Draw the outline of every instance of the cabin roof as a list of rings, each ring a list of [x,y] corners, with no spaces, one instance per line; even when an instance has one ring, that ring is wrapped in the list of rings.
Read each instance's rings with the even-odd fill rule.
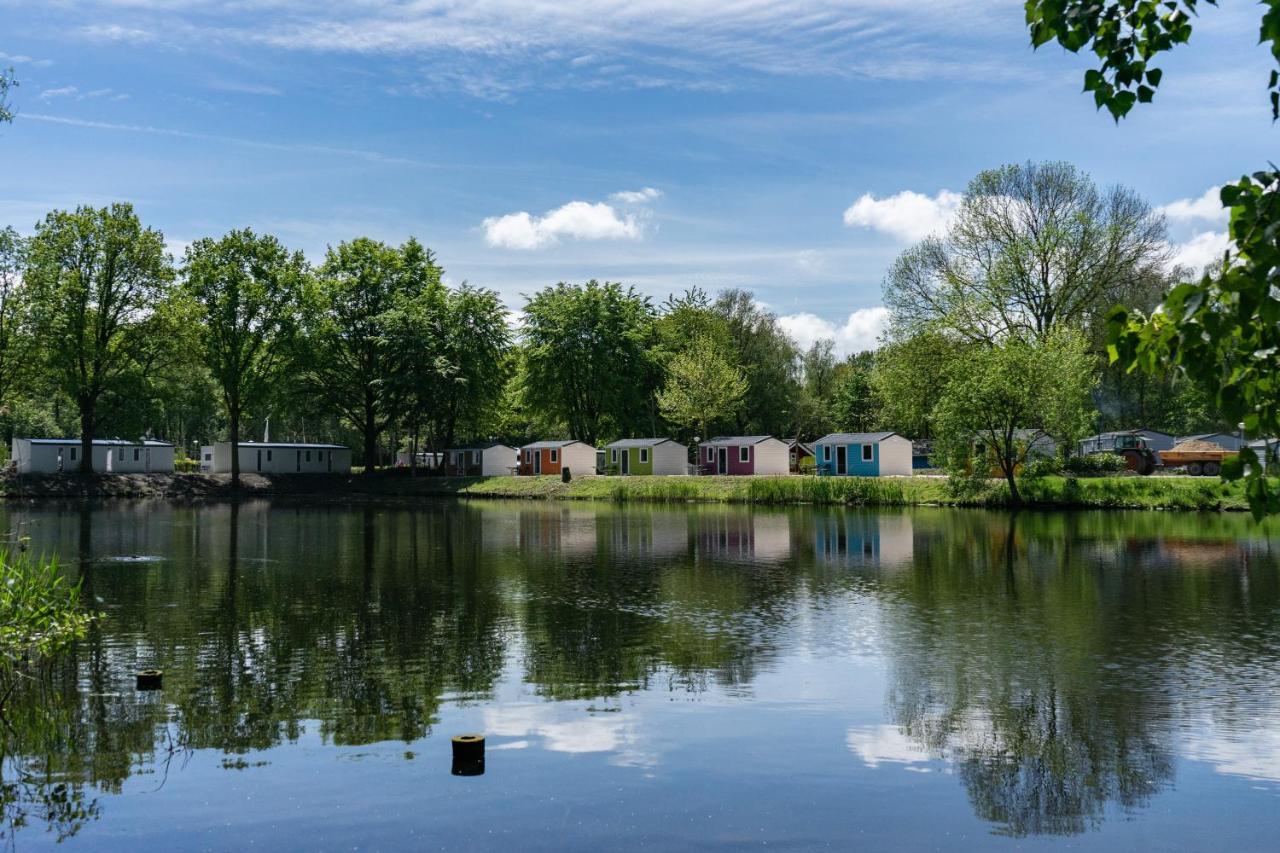
[[[127,447],[132,446],[159,447],[173,447],[173,443],[150,439],[139,441],[134,441],[122,439],[95,439],[92,442],[93,446]],[[70,438],[31,438],[26,440],[33,444],[43,445],[78,446],[82,443],[80,439]]]
[[[617,449],[632,448],[653,447],[663,443],[670,442],[675,443],[673,439],[667,438],[633,438],[629,439],[621,439],[605,445],[605,449]]]
[[[523,445],[521,449],[557,449],[576,444],[586,444],[578,440],[542,440]]]
[[[882,431],[880,432],[848,433],[835,433],[829,434],[818,440],[814,444],[839,443],[876,443],[900,434],[890,431]]]
[[[724,436],[716,437],[700,442],[704,446],[732,446],[755,445],[767,440],[778,440],[774,436],[768,435],[760,435],[758,436]]]
[[[335,449],[348,450],[348,446],[335,444],[315,443],[271,442],[239,442],[239,448],[295,449]],[[230,441],[222,441],[217,444],[230,444]]]
[[[468,445],[446,448],[444,452],[481,451],[496,448],[506,448],[514,450],[516,448],[497,441],[488,443]]]

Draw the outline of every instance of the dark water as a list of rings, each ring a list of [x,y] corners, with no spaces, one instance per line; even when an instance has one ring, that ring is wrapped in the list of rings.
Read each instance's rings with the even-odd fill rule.
[[[662,509],[554,504],[427,504],[414,508],[304,508],[256,503],[192,509],[150,503],[93,510],[7,510],[4,527],[59,557],[105,616],[62,664],[9,700],[3,735],[3,842],[19,849],[112,850],[490,849],[495,850],[723,849],[956,850],[1050,849],[1280,850],[1280,533],[1240,517],[1145,513],[1004,516],[973,511],[767,511],[725,507]],[[451,776],[449,736],[477,730],[489,739],[484,776]],[[162,693],[136,693],[133,673],[152,665],[165,671]]]

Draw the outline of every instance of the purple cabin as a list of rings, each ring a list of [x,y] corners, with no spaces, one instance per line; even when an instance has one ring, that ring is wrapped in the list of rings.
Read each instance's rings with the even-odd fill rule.
[[[710,439],[699,444],[698,453],[698,469],[700,473],[711,475],[785,475],[789,473],[789,446],[784,442],[771,436],[723,436]]]

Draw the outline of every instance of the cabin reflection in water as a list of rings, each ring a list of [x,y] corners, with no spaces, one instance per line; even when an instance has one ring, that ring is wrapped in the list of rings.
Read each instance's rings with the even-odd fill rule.
[[[533,509],[521,511],[519,525],[519,547],[521,551],[554,553],[563,556],[582,556],[595,554],[597,538],[596,526],[597,514],[595,510],[572,507],[549,509]]]
[[[602,548],[616,557],[629,559],[658,557],[669,558],[681,556],[688,552],[689,529],[688,516],[685,512],[647,511],[640,512],[624,512],[598,515],[599,540]]]
[[[814,557],[820,562],[844,565],[872,565],[886,567],[906,565],[912,560],[914,552],[914,531],[911,517],[907,515],[880,515],[849,511],[840,511],[821,515],[814,519]]]
[[[753,562],[776,563],[787,559],[791,553],[790,515],[774,512],[763,513],[707,510],[691,516],[696,532],[695,538],[698,556],[726,560],[749,560]]]

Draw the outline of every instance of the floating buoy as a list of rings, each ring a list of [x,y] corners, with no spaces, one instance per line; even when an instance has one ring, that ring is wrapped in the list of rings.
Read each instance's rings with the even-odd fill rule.
[[[476,760],[460,760],[456,758],[452,761],[451,774],[455,776],[471,777],[484,775],[485,771],[485,762],[483,758]]]
[[[140,670],[136,675],[136,689],[140,691],[148,691],[161,689],[163,678],[163,671],[156,669]]]

